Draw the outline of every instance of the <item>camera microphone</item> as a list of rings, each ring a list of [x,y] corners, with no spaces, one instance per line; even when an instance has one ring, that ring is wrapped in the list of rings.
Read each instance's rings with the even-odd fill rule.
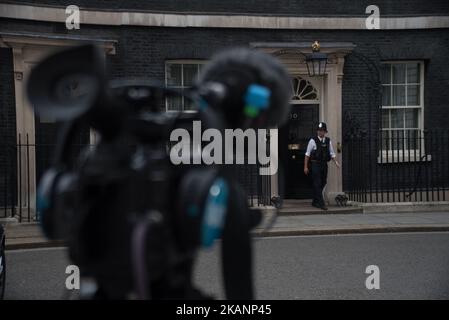
[[[237,48],[224,51],[212,59],[211,63],[206,66],[204,71],[200,78],[198,85],[203,91],[198,93],[203,97],[204,102],[200,102],[200,110],[204,110],[208,107],[220,113],[225,119],[227,124],[234,128],[240,128],[253,127],[257,128],[281,126],[287,121],[289,110],[289,76],[281,63],[271,56],[259,51],[243,48]]]

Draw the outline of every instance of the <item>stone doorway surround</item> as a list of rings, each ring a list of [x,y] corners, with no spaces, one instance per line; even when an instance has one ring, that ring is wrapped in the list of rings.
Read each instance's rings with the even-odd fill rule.
[[[30,71],[34,65],[50,54],[61,49],[88,43],[95,43],[104,49],[105,54],[115,54],[116,40],[90,39],[73,36],[64,36],[48,34],[18,33],[12,33],[0,32],[0,47],[12,48],[13,58],[15,97],[16,123],[16,141],[18,144],[20,135],[22,144],[28,143],[32,147],[35,143],[35,115],[26,96],[26,84]],[[21,171],[21,180],[18,184],[19,188],[18,193],[22,200],[22,209],[30,209],[32,216],[34,216],[36,211],[36,159],[35,148],[30,147],[27,152],[26,148],[22,148],[21,153],[17,158],[18,164],[17,168]],[[91,141],[96,137],[91,133]],[[27,161],[29,165],[27,168]]]
[[[326,69],[325,75],[318,77],[312,77],[307,79],[320,89],[320,108],[319,113],[320,121],[326,122],[329,129],[329,137],[333,140],[333,145],[337,155],[337,159],[343,167],[345,165],[342,161],[341,149],[342,145],[342,82],[344,74],[343,69],[346,55],[350,53],[355,48],[355,44],[348,42],[320,42],[321,48],[320,52],[328,54],[328,63]],[[312,53],[311,45],[313,41],[308,42],[290,42],[286,43],[278,42],[266,42],[250,43],[251,47],[255,48],[275,56],[282,62],[291,76],[304,76],[308,74],[305,62],[305,55]],[[330,204],[335,204],[335,197],[339,194],[343,193],[342,184],[342,168],[338,169],[332,162],[329,166],[328,182],[325,191],[325,196]],[[272,178],[272,195],[278,195],[278,178],[276,174]]]

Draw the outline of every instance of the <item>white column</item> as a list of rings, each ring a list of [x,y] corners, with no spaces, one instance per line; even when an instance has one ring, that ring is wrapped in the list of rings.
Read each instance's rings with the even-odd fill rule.
[[[25,52],[25,48],[21,46],[13,47],[14,71],[15,92],[16,112],[16,125],[17,143],[18,145],[20,136],[20,145],[17,150],[17,165],[18,199],[19,212],[22,208],[22,216],[26,217],[29,209],[31,217],[35,216],[36,202],[36,184],[35,161],[35,122],[34,113],[28,104],[25,89],[25,83],[29,73],[29,65],[24,60]]]
[[[329,134],[327,135],[331,138],[333,146],[340,164],[342,163],[342,154],[338,152],[338,145],[342,143],[342,82],[343,74],[344,56],[338,56],[335,60],[336,64],[331,65],[326,76],[325,87],[325,99],[323,107],[323,111],[322,120],[327,123]],[[327,183],[325,190],[325,197],[330,204],[335,204],[335,197],[339,194],[343,193],[342,180],[342,168],[337,168],[333,162],[329,162],[329,167]]]

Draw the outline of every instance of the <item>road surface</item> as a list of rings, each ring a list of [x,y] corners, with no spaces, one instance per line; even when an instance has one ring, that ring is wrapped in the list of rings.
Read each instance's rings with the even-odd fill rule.
[[[259,238],[254,240],[255,254],[255,283],[257,298],[262,299],[449,299],[449,232],[415,233],[350,235]],[[56,299],[76,297],[76,292],[69,296],[65,286],[65,269],[69,262],[64,248],[7,251],[8,270],[5,299]],[[212,250],[201,252],[195,271],[196,282],[203,289],[219,298],[223,297],[219,264],[219,245],[217,244]],[[367,290],[365,283],[368,276],[365,272],[368,265],[378,266],[380,271],[380,289]]]

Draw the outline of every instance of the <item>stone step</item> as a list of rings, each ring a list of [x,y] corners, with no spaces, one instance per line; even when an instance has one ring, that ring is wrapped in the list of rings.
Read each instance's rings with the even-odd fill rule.
[[[334,206],[329,206],[327,211],[314,207],[309,204],[305,204],[300,206],[292,206],[284,207],[279,210],[279,215],[282,216],[303,215],[324,214],[359,214],[363,213],[363,209],[361,207],[349,206],[344,207]]]
[[[329,205],[327,211],[311,206],[312,199],[285,199],[282,204],[282,208],[280,209],[279,214],[281,216],[306,215],[323,214],[359,214],[363,213],[363,208],[360,206],[345,206]]]

